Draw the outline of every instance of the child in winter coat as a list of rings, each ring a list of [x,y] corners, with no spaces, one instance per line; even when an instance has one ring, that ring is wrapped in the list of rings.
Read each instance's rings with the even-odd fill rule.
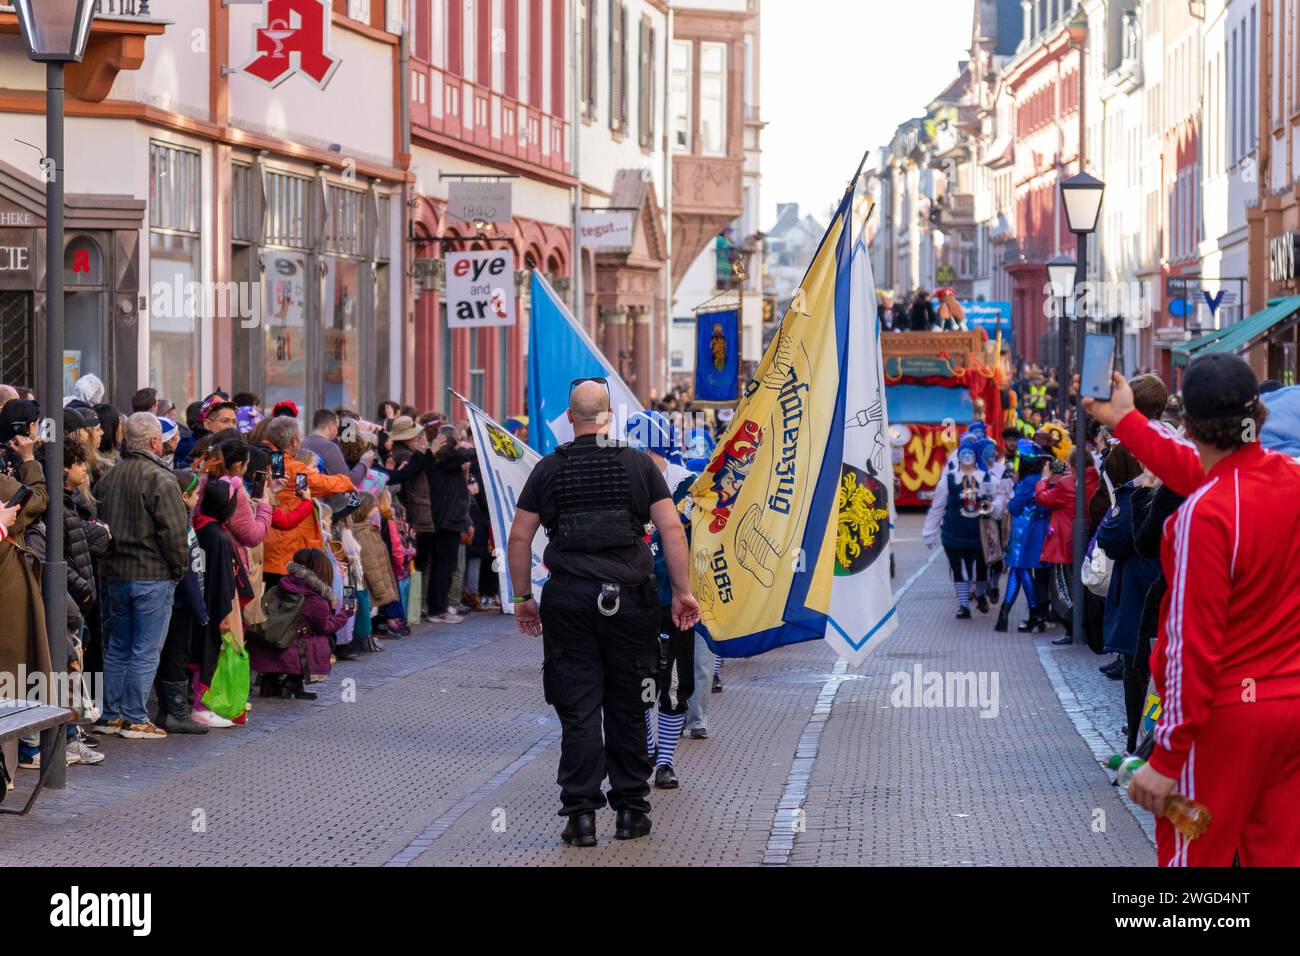
[[[381,531],[380,517],[376,498],[369,494],[361,494],[359,507],[347,518],[347,524],[360,549],[360,556],[365,588],[369,593],[372,607],[381,627],[390,637],[399,638],[409,635],[396,578],[393,571],[392,558]]]
[[[1017,442],[1018,460],[1018,480],[1008,508],[1012,521],[1005,561],[1009,577],[1005,595],[994,630],[1002,633],[1008,630],[1009,615],[1023,589],[1029,609],[1029,618],[1017,627],[1022,632],[1043,631],[1046,626],[1044,610],[1039,603],[1039,595],[1035,586],[1034,573],[1041,565],[1042,550],[1049,523],[1047,511],[1036,502],[1035,494],[1045,456],[1041,447],[1026,438]]]
[[[324,549],[306,548],[296,552],[276,587],[287,595],[301,597],[303,601],[298,617],[301,633],[283,650],[255,641],[249,644],[251,666],[262,675],[261,696],[314,700],[318,695],[305,690],[305,682],[314,675],[327,676],[331,670],[330,638],[353,616],[353,609],[337,600],[332,586],[333,564]]]

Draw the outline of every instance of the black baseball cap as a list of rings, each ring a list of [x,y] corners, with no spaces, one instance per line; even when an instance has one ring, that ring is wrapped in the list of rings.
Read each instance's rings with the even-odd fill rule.
[[[1257,378],[1246,361],[1236,355],[1225,353],[1212,353],[1198,358],[1191,363],[1184,375],[1182,392],[1184,413],[1195,419],[1206,419],[1251,415],[1255,410],[1259,395]]]

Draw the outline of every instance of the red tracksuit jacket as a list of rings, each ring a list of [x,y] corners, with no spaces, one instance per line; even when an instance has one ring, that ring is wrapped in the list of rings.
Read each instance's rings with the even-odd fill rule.
[[[1253,442],[1222,460],[1206,475],[1193,443],[1175,437],[1134,410],[1119,423],[1114,434],[1154,475],[1187,500],[1165,523],[1161,559],[1168,586],[1161,608],[1159,639],[1152,652],[1151,667],[1163,703],[1150,765],[1163,775],[1178,778],[1199,729],[1213,709],[1247,702],[1300,697],[1300,561],[1295,560],[1300,541],[1300,464]]]

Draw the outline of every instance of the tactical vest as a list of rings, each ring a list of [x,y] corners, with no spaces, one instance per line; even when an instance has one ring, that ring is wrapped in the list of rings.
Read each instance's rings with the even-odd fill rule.
[[[626,445],[613,444],[576,448],[569,442],[555,449],[564,460],[555,475],[552,487],[556,517],[547,530],[549,541],[562,551],[596,552],[635,545],[645,540],[645,527],[630,510],[631,489],[627,470],[621,458],[628,450]]]

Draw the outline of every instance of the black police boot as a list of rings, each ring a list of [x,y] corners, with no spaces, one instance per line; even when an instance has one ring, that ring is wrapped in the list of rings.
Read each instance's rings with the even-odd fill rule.
[[[596,820],[594,811],[570,815],[561,836],[566,845],[582,847],[589,847],[597,845],[596,832]]]
[[[634,839],[647,835],[651,832],[651,821],[649,816],[641,811],[627,810],[619,810],[617,814],[615,839],[622,840]]]
[[[980,612],[987,614],[990,609],[989,599],[984,595],[977,595],[975,599],[976,605]]]
[[[991,603],[996,604],[999,602],[1001,595],[1000,589],[996,586],[989,586],[987,593],[987,597]]]
[[[657,768],[654,781],[654,786],[659,789],[677,789],[679,786],[679,781],[674,769],[671,765],[665,764]]]
[[[995,632],[1007,632],[1008,628],[1009,616],[1011,608],[1008,604],[1004,604],[1000,606],[997,620],[994,629]]]

